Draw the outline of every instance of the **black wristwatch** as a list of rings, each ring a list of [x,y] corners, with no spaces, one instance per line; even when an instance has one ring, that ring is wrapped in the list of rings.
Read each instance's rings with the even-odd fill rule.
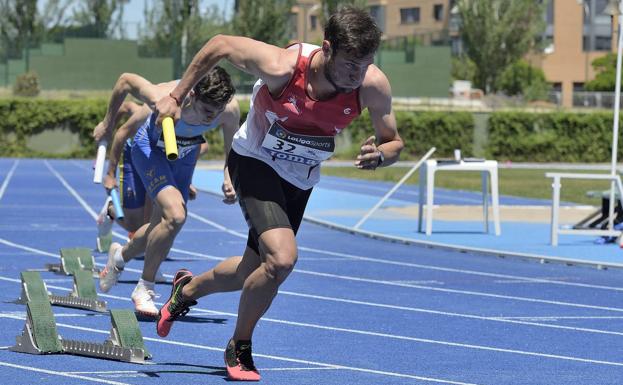
[[[377,167],[380,167],[384,161],[385,159],[384,154],[381,150],[377,148],[378,153],[379,151],[379,156],[378,160]]]

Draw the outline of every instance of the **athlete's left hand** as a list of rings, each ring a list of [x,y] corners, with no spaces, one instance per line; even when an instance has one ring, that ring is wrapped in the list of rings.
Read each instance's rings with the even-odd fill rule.
[[[378,167],[379,159],[381,155],[375,144],[376,136],[371,136],[361,145],[360,153],[357,157],[355,162],[355,166],[359,169],[373,170]]]
[[[191,200],[195,200],[197,196],[197,192],[198,192],[195,186],[191,184],[189,187],[189,199]]]

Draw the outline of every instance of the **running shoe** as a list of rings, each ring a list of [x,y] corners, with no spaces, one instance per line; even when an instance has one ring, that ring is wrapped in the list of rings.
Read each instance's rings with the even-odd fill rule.
[[[166,337],[169,333],[174,320],[188,313],[190,306],[196,305],[198,301],[192,300],[183,300],[182,288],[193,279],[192,273],[186,269],[182,269],[177,271],[174,277],[171,295],[165,304],[158,313],[157,330],[157,334],[162,337]]]
[[[108,210],[109,206],[112,202],[111,198],[108,196],[96,220],[97,227],[98,233],[96,240],[96,244],[98,252],[107,252],[111,246],[112,240],[112,231],[113,221],[108,214]]]
[[[261,377],[253,362],[252,353],[251,341],[235,341],[231,339],[226,348],[224,356],[228,379],[234,381],[259,381]]]
[[[154,300],[156,297],[156,293],[152,290],[145,287],[144,285],[138,284],[135,288],[131,295],[131,298],[135,306],[135,311],[141,315],[148,317],[155,318],[158,314],[158,310],[155,305]]]
[[[116,242],[111,244],[108,253],[108,259],[105,267],[100,273],[99,278],[99,287],[102,292],[106,293],[117,283],[119,278],[123,271],[123,268],[117,268],[115,261],[115,253],[121,253],[122,245]]]

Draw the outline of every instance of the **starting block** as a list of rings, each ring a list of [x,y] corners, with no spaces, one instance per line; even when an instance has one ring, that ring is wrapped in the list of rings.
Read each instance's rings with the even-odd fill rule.
[[[51,271],[59,274],[70,275],[74,275],[74,271],[85,270],[90,271],[95,277],[100,272],[95,266],[94,258],[90,248],[60,248],[61,264],[46,264],[47,271]]]
[[[38,271],[25,271],[21,273],[22,288],[22,292],[18,302],[24,304],[34,301],[47,301],[52,305],[83,309],[101,312],[106,312],[106,302],[98,299],[94,280],[90,271],[82,270],[76,270],[73,275],[74,281],[73,291],[67,296],[58,296],[49,293],[45,284]]]
[[[33,354],[70,354],[144,364],[146,359],[150,359],[151,355],[145,347],[135,314],[132,310],[110,310],[112,325],[110,338],[103,343],[97,343],[63,339],[58,333],[55,320],[50,302],[46,300],[36,299],[27,302],[27,318],[22,334],[17,336],[15,345],[8,349],[12,351]]]

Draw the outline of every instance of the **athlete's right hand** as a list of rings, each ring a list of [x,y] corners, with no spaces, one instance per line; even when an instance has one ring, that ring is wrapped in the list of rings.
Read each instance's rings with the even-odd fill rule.
[[[110,175],[111,174],[106,174],[102,182],[103,186],[106,190],[108,192],[109,192],[114,188],[116,187],[116,181],[115,177]]]
[[[155,106],[155,110],[158,114],[157,121],[157,126],[161,126],[162,120],[166,117],[173,117],[175,121],[180,115],[180,108],[177,104],[176,100],[172,97],[170,95],[166,95],[157,102]]]
[[[237,199],[236,193],[230,181],[226,180],[225,180],[222,185],[222,191],[224,195],[223,202],[230,205],[236,203]]]

